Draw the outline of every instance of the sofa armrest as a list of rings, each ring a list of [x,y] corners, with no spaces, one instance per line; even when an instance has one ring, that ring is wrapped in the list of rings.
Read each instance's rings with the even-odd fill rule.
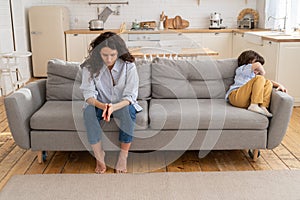
[[[30,119],[33,114],[45,103],[46,97],[46,80],[44,79],[29,84],[22,88],[18,90],[14,93],[4,98],[4,102],[8,121],[11,132],[16,144],[22,148],[27,149],[31,148],[30,139]]]
[[[273,115],[274,116],[270,119],[270,123],[268,129],[268,142],[267,147],[268,149],[272,149],[278,146],[281,142],[286,132],[290,119],[293,109],[293,105],[294,101],[292,97],[286,93],[273,89],[271,99],[270,110]]]

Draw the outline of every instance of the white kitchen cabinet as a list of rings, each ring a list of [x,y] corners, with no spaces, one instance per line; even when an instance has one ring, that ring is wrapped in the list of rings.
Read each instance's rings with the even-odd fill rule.
[[[165,34],[161,34],[161,39],[160,43],[162,47],[166,46],[170,46],[186,48],[207,48],[213,51],[215,51],[219,53],[219,55],[213,58],[228,58],[232,57],[232,34],[230,33],[224,33],[214,32],[212,33],[179,33]]]
[[[294,96],[295,106],[300,106],[300,88],[299,90],[300,81],[299,77],[300,71],[299,63],[298,61],[300,57],[300,43],[298,42],[281,42],[279,46],[278,72],[278,82],[282,84],[288,89],[288,92],[293,98]]]
[[[277,42],[266,40],[264,40],[263,43],[261,55],[264,57],[265,61],[264,67],[266,72],[265,78],[272,80],[278,80],[278,72],[279,48],[279,43]]]
[[[67,61],[80,62],[82,62],[87,55],[88,49],[87,43],[86,40],[86,34],[66,34],[66,38],[67,54]]]
[[[199,47],[199,44],[202,44],[202,34],[200,33],[169,33],[167,34],[161,34],[160,42],[159,43],[161,47],[172,47],[191,48],[195,47],[193,48]]]
[[[135,34],[127,34],[127,38],[125,40],[126,44],[128,48],[149,48],[147,47],[155,48],[155,47],[159,48],[160,36],[160,34],[158,33],[146,33],[138,34],[133,33]],[[125,37],[120,36],[123,38]]]
[[[245,36],[244,38],[244,33],[233,33],[232,38],[232,57],[234,58],[238,58],[239,55],[244,51],[248,50],[252,50],[257,52],[261,54],[263,53],[263,45],[261,44],[256,43],[251,41],[252,40],[247,40]]]
[[[121,36],[126,42],[128,47],[153,47],[170,49],[171,48],[208,48],[219,53],[219,55],[213,58],[227,58],[232,57],[232,40],[231,33],[175,33],[163,33],[159,34],[155,33],[147,33],[147,35],[159,35],[159,38],[155,40],[141,40],[145,34],[141,34],[141,37],[138,38],[139,34],[121,34]],[[90,42],[99,35],[97,34],[66,34],[67,52],[67,61],[73,61],[82,62],[87,55]],[[136,36],[137,40],[130,39],[129,36]]]
[[[214,58],[223,59],[232,57],[232,33],[220,33],[216,32],[214,33],[203,33],[202,36],[202,47],[208,48],[219,53],[219,55]]]
[[[284,85],[288,89],[288,93],[294,98],[295,106],[300,106],[300,88],[299,90],[300,81],[299,77],[300,71],[299,65],[297,61],[300,56],[300,42],[276,42],[269,40],[263,40],[263,44],[261,48],[262,49],[260,53],[264,57],[265,61],[264,67],[266,72],[266,78],[280,83]]]
[[[90,43],[97,37],[100,35],[98,34],[66,34],[66,38],[67,56],[67,60],[70,61],[77,62],[81,62],[87,57]],[[126,34],[121,34],[121,36],[125,41],[127,40],[126,36],[128,35]]]
[[[90,43],[97,37],[100,35],[98,34],[86,34],[86,41],[85,41],[88,48],[89,48]]]
[[[70,61],[77,62],[81,62],[86,58],[88,54],[89,46],[92,40],[94,40],[100,34],[66,34],[66,38],[67,54],[67,60]]]
[[[244,34],[242,33],[233,33],[232,38],[232,57],[237,58],[242,52],[248,48],[247,45],[247,43],[245,39],[244,38]]]

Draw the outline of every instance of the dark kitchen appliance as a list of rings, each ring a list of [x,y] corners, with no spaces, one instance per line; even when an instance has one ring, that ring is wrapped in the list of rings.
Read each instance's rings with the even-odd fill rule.
[[[254,29],[255,25],[254,20],[253,18],[243,18],[243,19],[238,21],[238,27],[242,29]]]

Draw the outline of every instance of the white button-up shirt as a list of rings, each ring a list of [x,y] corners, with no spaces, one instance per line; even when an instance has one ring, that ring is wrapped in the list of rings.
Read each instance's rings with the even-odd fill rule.
[[[117,103],[123,100],[128,100],[135,108],[137,112],[141,111],[142,107],[138,104],[137,100],[139,83],[139,79],[136,67],[134,63],[126,62],[118,58],[110,72],[109,68],[105,65],[102,67],[98,76],[91,79],[90,72],[85,66],[82,71],[82,83],[79,89],[82,89],[84,98],[86,100],[91,97],[93,97],[103,103]]]

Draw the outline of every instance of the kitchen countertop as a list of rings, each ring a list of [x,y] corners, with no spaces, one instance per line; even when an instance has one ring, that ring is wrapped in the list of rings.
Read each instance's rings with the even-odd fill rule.
[[[139,31],[135,30],[126,30],[121,33],[125,34],[147,34],[145,33],[153,34],[157,33],[161,34],[178,33],[243,33],[251,31],[266,31],[266,29],[229,29],[231,28],[223,29],[202,29],[192,28],[190,29],[176,29],[156,30],[152,31],[152,30],[144,30]],[[283,35],[281,36],[262,36],[263,41],[264,40],[270,40],[276,42],[300,42],[300,34],[299,36],[289,35]],[[96,31],[92,31],[88,29],[73,29],[65,31],[65,34],[100,34],[107,31],[111,31],[119,34],[121,32],[120,29],[108,29]]]
[[[174,57],[175,55],[179,57],[188,57],[207,56],[215,56],[219,55],[219,53],[215,51],[213,51],[207,48],[182,48],[177,52],[169,52],[165,53],[158,51],[157,52],[155,48],[153,51],[153,53],[150,53],[143,52],[143,48],[130,48],[129,50],[132,55],[137,58],[141,58],[153,56],[164,57],[164,56],[168,57],[170,56]],[[148,52],[150,50],[146,49],[147,51]]]
[[[100,34],[104,32],[109,31],[117,33],[120,33],[120,30],[118,29],[112,29],[98,30],[92,31],[88,29],[73,29],[65,31],[65,34]]]
[[[249,31],[262,31],[266,29],[263,29],[217,29],[202,29],[193,28],[189,29],[175,29],[155,30],[126,30],[123,32],[121,33],[128,34],[134,34],[153,33],[163,33],[161,34],[168,33],[216,33],[214,32],[223,33],[227,33],[238,32],[243,33]],[[73,29],[65,31],[65,34],[99,34],[106,31],[111,31],[116,33],[120,33],[121,31],[118,29],[108,29],[96,31],[92,31],[88,29]]]
[[[283,36],[262,36],[262,40],[268,40],[276,42],[300,42],[300,35],[295,36],[293,35],[285,35]]]

